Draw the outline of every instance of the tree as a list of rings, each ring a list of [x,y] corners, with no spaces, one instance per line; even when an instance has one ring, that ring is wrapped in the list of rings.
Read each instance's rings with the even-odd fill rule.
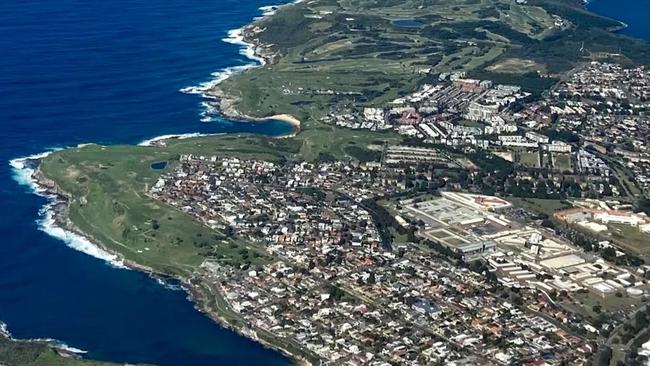
[[[600,313],[602,308],[600,304],[597,304],[593,306],[592,309],[593,312],[598,314],[599,313]]]
[[[345,294],[345,292],[341,289],[338,287],[334,285],[330,285],[329,289],[329,293],[332,299],[336,301],[340,300]]]

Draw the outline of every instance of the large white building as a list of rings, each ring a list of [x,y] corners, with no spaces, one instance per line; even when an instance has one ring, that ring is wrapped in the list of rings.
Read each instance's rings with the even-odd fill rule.
[[[552,143],[544,145],[543,146],[547,151],[552,152],[564,153],[568,153],[572,151],[572,145],[566,143],[561,141],[552,141]]]
[[[604,211],[606,212],[598,212],[594,214],[594,219],[605,224],[615,223],[613,224],[625,224],[633,226],[638,226],[647,223],[647,218],[640,215],[635,214],[631,213],[625,213],[611,212]]]
[[[486,105],[481,104],[476,102],[471,102],[468,108],[468,111],[465,116],[468,120],[477,121],[487,121],[498,114],[500,110],[500,106],[496,104]]]
[[[528,139],[536,142],[541,144],[545,144],[549,143],[549,137],[546,136],[535,132],[527,132],[525,135]]]

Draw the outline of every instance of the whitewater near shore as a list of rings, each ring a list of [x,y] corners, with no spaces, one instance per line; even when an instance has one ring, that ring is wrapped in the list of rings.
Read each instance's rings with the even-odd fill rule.
[[[218,86],[234,75],[244,72],[249,69],[264,66],[273,62],[276,55],[267,51],[267,47],[251,36],[254,22],[239,28],[230,30],[227,36],[222,41],[231,44],[240,46],[240,54],[253,61],[244,65],[232,66],[213,73],[213,79],[195,86],[191,86],[181,89],[182,93],[200,95],[204,100],[201,104],[203,108],[201,115],[201,122],[213,122],[217,116],[224,116],[236,120],[262,122],[270,120],[279,120],[291,124],[294,128],[294,133],[298,132],[302,122],[294,116],[284,113],[261,117],[246,115],[237,109],[237,98],[224,92]],[[253,20],[257,21],[273,16],[279,8],[299,4],[305,0],[298,0],[286,4],[261,7],[262,15]]]

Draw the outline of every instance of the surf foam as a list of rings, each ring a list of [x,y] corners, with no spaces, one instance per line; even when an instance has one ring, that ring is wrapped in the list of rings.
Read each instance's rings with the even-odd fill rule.
[[[78,348],[70,346],[63,342],[55,339],[49,338],[38,338],[36,339],[31,339],[27,341],[31,341],[47,343],[53,347],[60,350],[65,351],[69,353],[80,354],[85,354],[89,352]]]
[[[117,268],[127,269],[121,259],[116,255],[108,252],[90,241],[83,236],[71,231],[65,229],[56,224],[54,217],[54,210],[55,202],[50,202],[42,207],[39,211],[41,218],[37,221],[39,229],[47,234],[64,242],[67,246],[91,256],[102,260]]]
[[[154,277],[158,284],[165,288],[169,290],[175,291],[179,291],[183,290],[181,285],[166,281],[158,277]]]
[[[119,257],[106,251],[93,243],[84,237],[78,234],[65,229],[56,224],[54,217],[55,214],[54,209],[57,203],[57,197],[51,194],[47,194],[45,189],[37,184],[36,180],[32,177],[35,171],[37,160],[42,159],[54,152],[61,149],[53,149],[45,152],[24,157],[10,160],[9,165],[12,167],[14,180],[21,185],[28,187],[31,192],[35,194],[48,199],[48,201],[39,211],[39,217],[36,221],[40,230],[55,238],[61,240],[69,247],[91,256],[102,260],[114,267],[125,269],[127,268]]]
[[[209,134],[203,133],[187,133],[185,134],[171,134],[158,136],[150,139],[144,140],[137,145],[140,146],[152,146],[161,141],[171,139],[179,139],[179,140],[192,138],[196,137],[213,136],[222,135],[222,133]]]
[[[244,27],[233,29],[227,32],[227,37],[222,39],[223,42],[240,46],[239,53],[254,62],[225,68],[211,74],[212,79],[195,86],[191,86],[180,89],[181,93],[200,95],[207,100],[213,100],[214,97],[206,93],[215,87],[231,76],[242,72],[251,68],[266,64],[265,58],[258,56],[255,52],[255,45],[245,41],[243,33]],[[218,111],[213,105],[208,102],[201,103],[202,111],[200,115],[202,122],[212,122]],[[262,12],[262,17],[269,16],[275,13],[280,5],[272,5],[259,8]]]
[[[23,340],[29,342],[40,342],[49,344],[53,347],[69,353],[80,354],[84,354],[88,353],[87,351],[77,348],[70,346],[63,342],[55,339],[49,338],[36,338],[34,339],[29,339]],[[0,333],[11,340],[18,341],[19,339],[14,338],[11,334],[6,323],[0,321]]]
[[[6,323],[0,321],[0,334],[1,334],[10,339],[13,339],[11,334]]]
[[[212,79],[195,86],[191,86],[180,89],[180,92],[187,94],[193,94],[200,95],[207,100],[213,100],[214,96],[209,95],[207,92],[215,87],[234,74],[240,73],[251,68],[266,65],[266,60],[255,53],[255,45],[244,40],[243,32],[244,27],[233,29],[227,32],[227,37],[222,39],[223,42],[240,46],[239,53],[254,62],[241,65],[225,68],[211,74]],[[256,20],[273,15],[283,6],[301,3],[305,0],[298,0],[284,4],[263,6],[259,8],[262,14],[254,19]],[[202,122],[213,122],[218,110],[209,103],[202,104],[203,111],[199,114]],[[206,109],[206,104],[211,106]]]

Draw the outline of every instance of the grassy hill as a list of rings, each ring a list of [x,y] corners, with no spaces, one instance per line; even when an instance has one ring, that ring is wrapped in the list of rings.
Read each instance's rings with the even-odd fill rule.
[[[89,235],[112,251],[119,253],[126,259],[161,273],[186,277],[197,269],[205,258],[216,258],[229,263],[246,263],[249,256],[244,250],[256,250],[248,244],[228,238],[225,234],[202,225],[180,210],[154,200],[147,196],[147,192],[155,183],[163,170],[153,169],[152,164],[159,162],[174,163],[183,154],[232,156],[270,160],[295,159],[308,160],[349,158],[348,153],[357,151],[350,148],[393,140],[398,141],[398,137],[386,134],[361,131],[355,133],[326,127],[336,138],[330,140],[331,135],[322,134],[320,129],[313,129],[294,138],[278,139],[247,135],[223,136],[212,136],[166,142],[166,146],[112,146],[88,145],[56,152],[41,161],[39,170],[43,175],[52,180],[71,197],[67,215],[77,228]]]
[[[416,85],[430,79],[428,72],[435,73],[455,71],[481,72],[480,77],[501,80],[515,80],[527,90],[537,92],[554,81],[541,75],[555,77],[582,61],[601,57],[610,53],[621,53],[634,62],[647,63],[650,57],[647,43],[611,33],[620,23],[588,12],[572,3],[552,0],[533,0],[520,4],[512,0],[312,0],[280,8],[275,15],[258,20],[245,30],[248,40],[261,45],[262,53],[274,55],[272,63],[231,77],[218,86],[219,92],[234,98],[238,112],[253,116],[267,116],[279,113],[291,113],[303,121],[305,130],[314,127],[316,121],[334,105],[378,105],[413,91]]]

